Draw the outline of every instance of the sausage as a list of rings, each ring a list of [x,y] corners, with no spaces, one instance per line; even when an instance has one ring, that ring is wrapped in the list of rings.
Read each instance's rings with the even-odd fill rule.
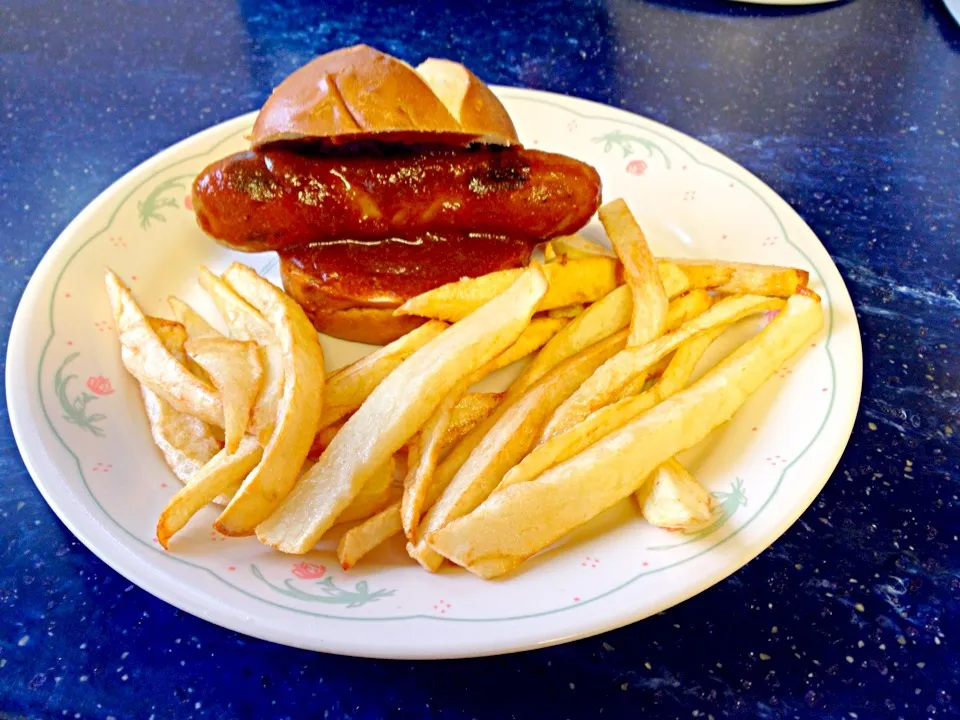
[[[308,243],[347,238],[362,240],[410,236],[430,231],[491,233],[543,240],[577,231],[592,215],[600,204],[601,184],[597,172],[589,165],[561,155],[520,148],[435,149],[384,156],[329,156],[278,149],[237,153],[212,164],[199,175],[193,185],[193,204],[200,227],[216,240],[232,248],[245,251],[278,250]]]

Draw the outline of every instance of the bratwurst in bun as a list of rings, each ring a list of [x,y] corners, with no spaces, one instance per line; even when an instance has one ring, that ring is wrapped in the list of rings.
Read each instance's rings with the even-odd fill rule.
[[[392,314],[407,299],[448,282],[527,264],[536,243],[581,229],[600,205],[600,179],[594,168],[566,156],[522,148],[506,111],[490,90],[463,66],[444,60],[428,60],[416,68],[363,45],[326,54],[293,73],[277,88],[260,111],[252,133],[252,149],[212,163],[193,182],[193,203],[200,227],[220,243],[242,251],[278,250],[285,290],[301,304],[319,331],[345,339],[385,344],[422,323],[420,319]]]

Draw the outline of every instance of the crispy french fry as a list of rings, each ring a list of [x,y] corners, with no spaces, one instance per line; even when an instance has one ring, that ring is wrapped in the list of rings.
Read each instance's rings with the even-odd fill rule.
[[[257,534],[261,541],[284,552],[305,553],[312,547],[351,501],[373,472],[406,443],[432,414],[441,401],[460,380],[482,366],[515,342],[529,323],[538,303],[547,290],[547,282],[540,267],[534,264],[504,293],[450,328],[414,353],[379,385],[336,435],[313,469],[304,476],[276,512],[258,526]]]
[[[178,411],[192,415],[212,424],[222,427],[224,422],[222,405],[219,397],[214,389],[196,377],[165,348],[131,294],[129,290],[111,270],[107,269],[105,273],[105,283],[112,307],[121,349],[121,358],[128,372]]]
[[[495,492],[479,508],[426,537],[432,549],[485,579],[502,575],[578,526],[635,492],[657,466],[706,437],[714,428],[730,419],[743,402],[822,327],[824,313],[816,296],[796,295],[788,300],[784,309],[768,326],[693,385],[680,392],[567,461],[548,470],[533,481],[511,485]]]
[[[247,535],[280,504],[293,487],[310,448],[320,416],[324,379],[324,359],[316,331],[299,305],[273,285],[245,266],[235,263],[224,273],[224,279],[234,291],[255,308],[269,324],[282,350],[284,386],[275,429],[264,451],[261,461],[249,475],[215,523],[217,530],[226,535]]]
[[[218,338],[223,336],[198,313],[189,305],[175,296],[169,296],[168,302],[178,322],[184,325],[188,337],[192,339],[205,338]]]
[[[691,287],[703,288],[726,294],[752,294],[786,298],[796,293],[798,289],[807,286],[810,272],[794,268],[707,260],[671,259],[660,264],[670,263],[686,276]]]
[[[547,311],[547,317],[552,318],[561,318],[572,319],[577,317],[585,310],[585,306],[581,304],[582,305],[574,305],[557,308]]]
[[[493,413],[503,397],[505,393],[466,393],[455,406],[449,423],[440,443],[441,452],[455,443]],[[325,428],[317,433],[308,457],[317,459],[343,425],[341,422]],[[408,451],[419,443],[419,433],[409,440],[406,445]]]
[[[724,298],[700,315],[684,324],[675,331],[641,347],[626,349],[605,363],[569,398],[560,406],[543,431],[541,442],[574,426],[596,410],[616,400],[627,384],[647,371],[652,364],[698,333],[718,325],[725,325],[760,312],[780,309],[784,303],[782,299],[747,295]]]
[[[633,302],[630,334],[627,346],[640,346],[660,336],[664,330],[669,302],[659,275],[657,266],[641,228],[634,218],[625,201],[618,199],[601,207],[597,213],[623,265],[626,282],[630,289]]]
[[[391,457],[388,462],[374,473],[343,513],[335,519],[337,524],[365,520],[384,509],[390,503],[391,489],[395,471],[395,460]]]
[[[170,538],[187,524],[194,514],[210,503],[219,495],[233,493],[239,488],[244,479],[260,461],[263,452],[256,439],[251,436],[243,437],[236,451],[232,453],[222,450],[196,473],[186,483],[168,502],[161,514],[157,524],[156,532],[158,541],[167,550]]]
[[[229,339],[219,335],[189,339],[185,344],[186,352],[208,375],[220,394],[224,415],[225,447],[230,454],[236,450],[250,423],[251,412],[262,387],[263,369],[259,347],[255,342]]]
[[[476,278],[469,278],[445,285],[410,299],[395,312],[400,315],[415,315],[454,322],[461,319],[506,290],[523,273],[524,269],[511,269],[496,272]],[[595,302],[617,287],[617,262],[607,257],[591,257],[563,262],[553,262],[542,267],[549,284],[549,290],[542,299],[537,309],[543,311],[575,304]]]
[[[408,540],[413,540],[429,487],[432,481],[441,449],[442,440],[451,419],[453,410],[462,392],[463,385],[452,390],[442,401],[423,427],[419,435],[419,440],[404,482],[403,494],[401,500],[401,517],[403,530]]]
[[[337,553],[339,562],[344,570],[348,570],[355,565],[362,557],[394,535],[401,533],[402,527],[400,509],[400,502],[392,504],[385,509],[358,525],[348,530],[342,535],[338,545]]]
[[[252,423],[261,446],[265,446],[272,436],[278,417],[278,412],[284,391],[284,362],[283,351],[276,335],[270,325],[259,312],[242,298],[225,282],[206,268],[201,266],[199,273],[199,281],[202,288],[209,294],[226,323],[232,338],[244,341],[254,341],[260,346],[264,371],[263,384],[252,413]]]
[[[438,321],[430,321],[353,363],[330,374],[326,381],[320,429],[325,428],[340,420],[356,410],[382,380],[414,352],[443,332],[447,325]]]
[[[571,259],[598,256],[603,256],[612,258],[616,257],[611,249],[576,234],[575,235],[563,236],[552,239],[551,243],[553,250],[557,256],[565,255]]]
[[[644,518],[652,525],[668,529],[681,530],[690,528],[711,519],[711,498],[709,492],[696,481],[690,472],[675,459],[670,459],[656,468],[652,474],[634,494]]]
[[[622,348],[625,339],[621,333],[592,346],[554,368],[501,414],[499,418],[472,452],[424,518],[416,542],[408,544],[408,553],[426,569],[435,573],[443,559],[427,546],[424,537],[477,507],[499,483],[505,472],[523,457],[532,447],[542,425],[556,407],[580,385],[596,368]]]
[[[141,394],[154,442],[163,455],[168,466],[180,480],[185,482],[220,451],[221,445],[212,427],[198,418],[178,411],[141,383]],[[182,362],[187,358],[184,350],[187,334],[183,324],[151,317],[148,322],[164,346],[178,361]]]

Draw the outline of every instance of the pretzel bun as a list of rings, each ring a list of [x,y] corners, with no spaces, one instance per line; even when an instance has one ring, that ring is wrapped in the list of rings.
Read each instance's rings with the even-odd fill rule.
[[[324,54],[292,73],[276,88],[261,109],[251,135],[252,147],[259,148],[275,142],[306,141],[321,145],[335,145],[372,140],[394,143],[423,143],[462,146],[478,143],[510,145],[519,143],[515,129],[505,109],[485,84],[463,66],[446,60],[429,59],[415,69],[398,59],[365,45],[357,45]]]

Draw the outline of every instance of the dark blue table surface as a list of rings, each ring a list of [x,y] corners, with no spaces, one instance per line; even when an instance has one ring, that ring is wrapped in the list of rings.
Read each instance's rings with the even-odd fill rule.
[[[415,62],[429,55],[461,59],[489,82],[548,89],[628,108],[691,134],[730,156],[762,178],[796,208],[827,245],[851,290],[861,324],[866,362],[862,405],[850,445],[830,483],[797,524],[760,557],[720,585],[653,619],[571,645],[494,659],[433,663],[371,661],[311,654],[244,637],[175,610],[125,581],[76,541],[47,507],[24,468],[10,431],[5,404],[0,413],[0,717],[229,718],[743,717],[908,718],[956,716],[960,707],[960,442],[960,228],[960,32],[938,0],[861,0],[801,10],[768,9],[703,0],[491,2],[329,1],[314,5],[243,0],[34,2],[7,0],[0,7],[0,318],[4,345],[23,287],[45,251],[72,217],[122,173],[184,136],[258,106],[284,75],[322,51],[363,41]]]

